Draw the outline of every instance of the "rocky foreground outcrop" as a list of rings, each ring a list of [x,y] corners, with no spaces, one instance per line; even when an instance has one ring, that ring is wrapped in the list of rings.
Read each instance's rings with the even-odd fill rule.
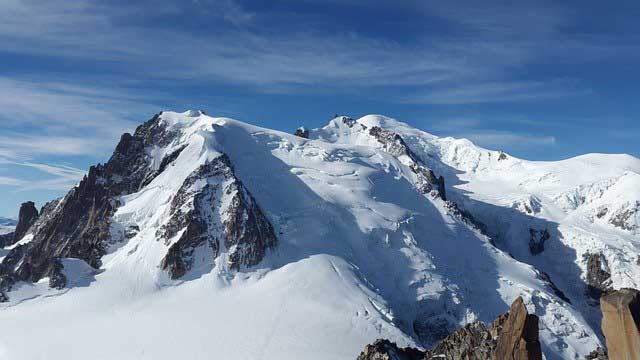
[[[533,360],[542,359],[542,355],[538,335],[538,317],[528,313],[522,298],[518,297],[513,303],[509,311],[499,317],[492,323],[488,327],[480,321],[475,321],[466,325],[444,339],[431,349],[424,351],[413,348],[400,348],[395,344],[387,340],[381,339],[365,347],[364,351],[359,355],[358,360],[425,360],[429,359],[502,360]]]
[[[600,299],[600,304],[603,315],[602,326],[602,330],[605,335],[609,358],[613,360],[640,360],[640,291],[628,288],[623,289],[611,292]]]

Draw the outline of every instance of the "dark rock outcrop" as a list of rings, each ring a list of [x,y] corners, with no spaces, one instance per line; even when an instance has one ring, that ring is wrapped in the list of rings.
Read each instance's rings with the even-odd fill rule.
[[[169,272],[171,279],[181,278],[193,265],[193,254],[200,246],[206,246],[211,253],[211,259],[217,257],[221,248],[227,249],[229,268],[237,270],[242,266],[252,266],[261,261],[267,249],[276,245],[277,241],[272,226],[248,191],[236,177],[230,159],[225,154],[202,166],[186,179],[172,201],[171,210],[172,214],[170,220],[161,230],[158,236],[168,241],[184,229],[179,239],[171,245],[168,253],[162,261],[161,267]],[[196,181],[206,180],[206,185],[197,188]],[[184,211],[186,204],[189,210]],[[223,201],[222,197],[228,197]]]
[[[425,359],[424,352],[414,348],[399,348],[396,344],[384,339],[378,339],[372,344],[364,346],[365,348],[358,357],[357,360],[420,360]]]
[[[67,279],[62,270],[64,267],[58,258],[52,262],[47,272],[47,276],[49,277],[49,287],[59,289],[61,289],[65,287],[67,283]]]
[[[608,354],[606,350],[601,347],[597,347],[597,348],[585,356],[585,360],[608,360]]]
[[[101,267],[101,257],[106,253],[110,239],[110,220],[118,205],[117,198],[122,195],[137,191],[155,172],[150,169],[146,148],[155,145],[167,145],[171,140],[171,135],[160,121],[159,114],[137,128],[134,134],[124,134],[108,162],[91,167],[87,175],[61,200],[45,205],[41,215],[42,221],[36,221],[31,231],[35,237],[29,243],[12,249],[0,265],[0,292],[7,292],[16,281],[27,281],[34,282],[48,276],[53,279],[53,285],[57,287],[64,283],[58,275],[60,267],[58,259],[66,257],[81,259],[94,268]],[[28,206],[25,211],[25,219],[32,219],[34,214],[32,206]]]
[[[31,227],[36,221],[38,217],[38,211],[35,206],[34,202],[28,201],[23,203],[22,202],[19,212],[18,222],[17,223],[14,232],[6,234],[0,235],[0,247],[4,247],[12,245],[22,239],[27,233]]]
[[[380,143],[385,151],[395,157],[407,156],[410,161],[409,167],[417,177],[417,187],[420,192],[427,195],[433,191],[442,199],[446,201],[445,184],[443,176],[437,177],[433,171],[424,165],[416,154],[410,149],[401,136],[391,130],[385,129],[375,126],[369,129],[368,133]]]
[[[602,324],[602,330],[606,340],[608,354],[611,359],[640,360],[640,291],[628,288],[624,288],[619,290],[611,292],[601,298],[600,304],[603,315]]]
[[[626,204],[622,207],[618,209],[610,216],[609,223],[618,228],[625,230],[632,231],[637,230],[640,223],[640,201],[636,201],[634,202],[630,202]]]
[[[27,203],[21,210],[21,222],[15,232],[29,230],[34,236],[30,242],[12,249],[0,264],[0,302],[7,299],[6,293],[18,281],[35,282],[45,277],[50,278],[50,287],[63,288],[67,283],[60,258],[78,258],[97,270],[101,265],[101,259],[115,242],[133,238],[140,230],[135,224],[124,229],[121,237],[111,238],[111,222],[121,196],[137,192],[152,181],[176,161],[186,146],[176,147],[162,158],[158,167],[153,162],[149,151],[154,148],[167,148],[179,138],[178,130],[171,130],[161,119],[161,112],[137,128],[134,134],[123,134],[110,159],[104,164],[92,166],[86,176],[63,199],[46,204],[37,221],[34,203]],[[267,248],[277,244],[273,228],[247,190],[235,176],[229,159],[224,155],[202,166],[186,179],[181,189],[173,198],[171,219],[158,234],[159,238],[172,239],[180,232],[180,238],[172,243],[161,265],[174,279],[183,276],[191,267],[195,250],[204,244],[209,247],[213,259],[223,247],[228,255],[228,264],[231,269],[254,265],[262,259]],[[202,112],[194,112],[191,116],[199,116]],[[225,197],[224,210],[220,200]]]
[[[583,256],[583,260],[586,261],[587,273],[586,279],[587,287],[587,294],[594,299],[598,300],[603,294],[611,290],[611,275],[606,257],[601,253],[588,253]]]
[[[18,222],[15,229],[14,233],[14,237],[16,241],[20,240],[27,232],[37,219],[39,214],[35,206],[34,202],[30,201],[26,201],[28,202],[22,203],[19,211]]]
[[[475,321],[454,332],[445,338],[430,350],[423,351],[411,348],[401,348],[387,340],[377,340],[373,345],[367,345],[357,360],[385,360],[389,359],[410,360],[445,359],[456,360],[460,359],[477,360],[536,360],[543,359],[538,338],[538,317],[528,313],[521,297],[518,297],[511,306],[509,312],[501,315],[488,327],[479,321]]]
[[[351,128],[358,123],[357,122],[355,119],[347,116],[339,116],[337,115],[333,118],[338,118],[346,125]]]
[[[14,244],[16,241],[15,242],[14,232],[10,232],[10,233],[0,235],[0,248],[3,248]]]
[[[542,355],[540,345],[538,338],[538,324],[539,320],[537,316],[528,313],[523,301],[521,297],[518,297],[511,306],[508,317],[505,321],[498,335],[497,343],[494,355],[496,359],[541,359]]]
[[[569,303],[572,303],[570,299],[564,294],[564,292],[559,289],[551,279],[549,275],[545,272],[540,270],[536,270],[537,275],[537,279],[538,278],[546,282],[548,286],[549,286],[556,296],[557,296],[561,299]]]
[[[296,130],[294,134],[294,135],[300,137],[307,139],[309,138],[309,130],[303,127],[301,127],[297,129]]]
[[[444,339],[433,348],[427,351],[423,358],[426,359],[436,358],[453,359],[489,359],[495,347],[495,340],[492,336],[490,328],[487,328],[481,321],[475,321],[466,325]]]
[[[529,247],[531,254],[536,255],[544,251],[544,245],[546,241],[550,239],[550,234],[547,229],[542,230],[538,230],[531,228],[529,230],[530,237],[529,238]]]

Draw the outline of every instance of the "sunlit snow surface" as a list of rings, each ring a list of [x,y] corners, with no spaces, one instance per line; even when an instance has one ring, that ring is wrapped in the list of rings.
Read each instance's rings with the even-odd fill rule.
[[[349,127],[337,118],[325,127],[311,131],[309,140],[223,118],[213,118],[194,111],[183,113],[164,112],[161,120],[179,132],[178,140],[165,147],[150,150],[153,166],[158,167],[163,155],[188,144],[175,162],[138,193],[123,197],[111,231],[115,238],[129,225],[141,228],[136,236],[114,246],[98,271],[75,259],[63,259],[70,289],[48,289],[46,279],[36,284],[23,284],[9,294],[11,302],[0,304],[0,359],[355,359],[365,344],[383,336],[404,345],[416,345],[412,319],[439,317],[459,326],[475,319],[490,321],[506,310],[515,297],[522,294],[529,310],[540,316],[543,350],[548,358],[580,358],[599,344],[590,306],[575,300],[576,308],[558,298],[533,269],[491,245],[487,238],[448,212],[442,200],[417,193],[413,173],[400,161],[382,150],[380,145],[360,126]],[[368,116],[357,120],[361,125],[385,127],[401,134],[415,153],[438,174],[444,174],[451,197],[489,218],[496,214],[497,245],[550,274],[555,283],[573,299],[579,289],[571,289],[573,273],[561,278],[562,267],[578,262],[564,255],[568,247],[579,253],[595,247],[626,259],[625,250],[638,252],[638,234],[588,220],[591,207],[601,206],[603,202],[629,200],[628,193],[638,199],[638,158],[594,155],[553,163],[527,162],[513,158],[497,161],[498,153],[481,149],[464,140],[440,139],[384,117]],[[203,254],[199,265],[181,280],[173,281],[158,267],[169,245],[154,236],[168,216],[171,199],[186,177],[200,165],[222,153],[229,155],[237,174],[273,224],[280,243],[258,266],[237,273],[227,270],[224,256],[214,263]],[[556,223],[564,238],[536,258],[527,253],[527,235],[518,244],[521,228],[504,223],[523,220],[515,214],[522,202],[533,199],[540,205],[530,217]],[[639,276],[635,263],[617,266],[613,274],[615,285],[634,285]],[[574,204],[564,195],[576,193],[599,194],[587,203]],[[603,183],[606,190],[577,188],[587,183]]]

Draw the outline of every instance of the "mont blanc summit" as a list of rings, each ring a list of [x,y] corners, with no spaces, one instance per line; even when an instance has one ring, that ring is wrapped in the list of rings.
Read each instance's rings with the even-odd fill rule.
[[[589,154],[557,162],[526,161],[504,152],[483,149],[464,139],[440,138],[385,116],[369,115],[356,119],[339,115],[317,130],[304,128],[290,134],[191,110],[183,113],[163,111],[139,126],[133,134],[124,134],[107,163],[92,166],[84,178],[63,196],[38,209],[28,203],[0,252],[0,355],[13,359],[84,359],[89,353],[100,359],[355,359],[365,346],[382,337],[403,346],[429,348],[464,325],[477,320],[490,323],[518,299],[519,312],[539,317],[539,342],[546,359],[578,359],[603,345],[598,298],[604,293],[624,287],[640,288],[640,160],[628,155]]]

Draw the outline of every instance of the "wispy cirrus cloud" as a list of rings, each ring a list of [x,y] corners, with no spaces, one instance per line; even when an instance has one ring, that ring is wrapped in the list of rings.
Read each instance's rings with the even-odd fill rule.
[[[14,79],[0,76],[0,153],[0,157],[23,159],[29,159],[43,155],[88,155],[99,156],[112,147],[120,134],[132,128],[142,117],[157,111],[158,107],[150,104],[128,90],[94,86],[84,86],[78,84]]]
[[[59,165],[63,160],[80,158],[89,159],[93,162],[101,161],[109,154],[121,133],[129,130],[144,117],[157,111],[158,107],[147,103],[137,95],[122,89],[53,81],[34,81],[26,79],[16,79],[0,76],[0,160],[0,185],[19,191],[42,189],[59,191],[68,189],[84,175],[85,171],[69,165]]]
[[[461,117],[459,118],[444,119],[432,121],[432,129],[441,135],[459,138],[466,138],[479,145],[491,149],[503,149],[507,148],[520,150],[533,148],[550,147],[557,145],[557,137],[549,133],[532,132],[519,131],[510,129],[505,129],[504,125],[501,130],[495,128],[496,122],[474,117]],[[538,126],[539,122],[533,121],[525,118],[510,116],[498,120],[498,123],[507,124],[511,123],[522,124],[526,124],[529,126]]]
[[[369,3],[348,1],[259,2],[232,0],[153,1],[116,2],[93,0],[43,2],[38,0],[1,0],[0,54],[17,63],[0,69],[0,159],[65,168],[57,164],[71,163],[81,167],[77,158],[104,160],[122,133],[157,111],[183,103],[198,104],[215,92],[247,99],[281,94],[372,100],[385,109],[399,108],[474,109],[563,99],[585,97],[598,91],[597,82],[582,81],[579,72],[566,72],[559,66],[551,75],[531,70],[538,65],[569,64],[574,68],[621,58],[627,63],[637,62],[640,52],[637,37],[595,31],[578,25],[587,21],[569,7],[559,3],[540,4],[456,1],[377,1],[373,8]],[[483,120],[459,122],[454,130],[441,130],[444,134],[470,138],[487,147],[554,147],[556,136],[495,125]],[[81,174],[77,171],[51,173],[43,167],[0,164],[0,186],[11,186],[12,190],[33,186],[34,176],[12,173],[5,168],[11,166],[43,176],[40,187],[63,188]],[[248,103],[257,108],[274,105],[245,101],[224,101],[223,106],[236,109]],[[192,97],[196,99],[171,101],[178,97]],[[363,21],[351,21],[355,15]]]
[[[16,191],[26,191],[38,189],[55,190],[67,190],[81,179],[85,175],[86,171],[67,165],[60,165],[37,163],[29,161],[14,161],[0,158],[0,169],[21,167],[35,170],[36,176],[32,176],[25,178],[10,176],[0,176],[0,186],[4,186],[12,188]]]
[[[561,30],[570,21],[570,16],[553,7],[527,6],[508,8],[486,4],[479,6],[454,3],[441,6],[433,2],[425,2],[423,15],[428,18],[444,18],[456,31],[440,35],[427,32],[411,43],[373,37],[355,32],[321,32],[306,28],[304,23],[273,24],[264,22],[255,27],[227,26],[250,23],[273,15],[248,11],[236,2],[229,0],[201,0],[193,2],[163,2],[163,6],[151,5],[145,2],[115,6],[96,1],[43,3],[30,1],[9,0],[0,4],[0,9],[10,20],[0,25],[0,36],[8,39],[4,51],[53,57],[97,60],[124,72],[134,72],[137,77],[214,81],[250,86],[259,91],[282,92],[318,91],[324,87],[332,88],[411,85],[423,88],[444,83],[451,85],[464,83],[485,87],[487,91],[498,91],[490,82],[503,82],[514,68],[537,62],[543,49],[560,58],[580,53],[573,61],[587,61],[606,52],[607,46],[619,54],[622,46],[583,37],[571,36]],[[180,27],[162,26],[184,16],[191,17],[194,24],[209,24],[217,19],[225,21],[219,26],[195,32]],[[529,92],[539,92],[546,83],[522,81],[518,87],[532,87]],[[502,101],[518,101],[530,99],[521,88],[521,96],[499,97]],[[145,12],[144,20],[130,15]],[[398,89],[411,95],[415,90]]]
[[[23,186],[27,184],[27,182],[23,180],[16,178],[12,177],[0,176],[0,186],[9,186],[14,187]]]
[[[467,104],[489,103],[546,100],[574,96],[585,95],[593,92],[588,88],[580,87],[576,86],[575,81],[571,81],[566,79],[555,79],[548,81],[508,82],[498,82],[474,84],[465,86],[445,87],[419,94],[403,97],[400,101],[410,103],[452,105]]]
[[[555,136],[539,136],[528,134],[516,133],[507,131],[489,130],[476,130],[474,131],[457,133],[459,137],[467,138],[482,146],[493,148],[502,148],[507,147],[520,149],[524,149],[532,147],[547,146],[551,146],[556,145],[557,141]]]

